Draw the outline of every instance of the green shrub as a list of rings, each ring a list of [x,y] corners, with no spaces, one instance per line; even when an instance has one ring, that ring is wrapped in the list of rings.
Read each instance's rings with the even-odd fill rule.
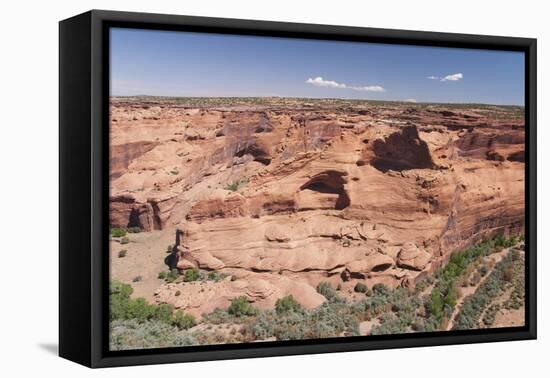
[[[196,269],[194,268],[189,269],[185,270],[184,275],[183,273],[184,279],[183,277],[184,282],[191,282],[196,281],[200,279],[200,272]]]
[[[120,250],[118,253],[118,257],[121,258],[125,257],[127,253],[127,250]]]
[[[159,272],[157,278],[165,280],[168,283],[173,283],[179,276],[179,272],[177,269],[173,269],[169,271],[163,271]]]
[[[432,291],[430,295],[429,299],[427,303],[427,310],[429,311],[429,315],[440,321],[443,317],[444,313],[444,304],[441,293],[439,288],[435,287]]]
[[[221,280],[221,277],[219,273],[215,271],[212,271],[208,273],[207,278],[209,280],[214,281],[218,282],[217,281]]]
[[[374,285],[373,285],[372,289],[374,294],[376,295],[387,296],[391,293],[391,289],[389,288],[385,285],[381,283],[379,283]]]
[[[246,296],[241,296],[232,300],[232,301],[227,311],[230,314],[239,317],[256,315],[258,312],[248,301]]]
[[[123,319],[127,318],[126,316],[128,304],[130,299],[130,295],[134,292],[130,285],[121,283],[117,281],[113,281],[110,285],[110,319]]]
[[[182,330],[186,330],[195,326],[196,325],[196,321],[194,317],[192,315],[183,313],[181,310],[177,310],[179,311],[176,311],[171,321],[172,325],[176,326],[177,328]]]
[[[247,184],[248,182],[249,181],[245,178],[238,180],[233,182],[229,184],[225,187],[226,190],[235,191],[236,191]]]
[[[330,301],[330,300],[334,300],[339,298],[338,294],[336,291],[329,282],[322,282],[317,285],[316,290],[316,291]]]
[[[122,237],[126,236],[127,230],[124,228],[111,228],[111,236],[114,237]]]
[[[149,305],[153,308],[152,311],[152,318],[155,319],[168,323],[170,322],[173,316],[174,310],[174,306],[169,304],[161,304],[157,305]]]
[[[128,244],[130,241],[128,237],[125,236],[120,239],[120,244]]]
[[[360,282],[356,284],[354,288],[354,291],[360,293],[366,293],[368,289],[368,287],[364,284]]]
[[[178,269],[175,269],[175,268],[167,272],[166,277],[166,282],[171,283],[175,281],[179,277],[179,273]]]
[[[301,310],[301,305],[294,299],[292,295],[291,295],[284,297],[277,300],[275,304],[275,309],[278,315],[279,314],[283,314],[291,312],[297,312]]]
[[[129,298],[133,291],[132,286],[116,281],[112,281],[110,287],[110,320],[121,319],[135,320],[142,323],[151,320],[156,320],[167,323],[171,323],[173,315],[174,307],[168,304],[159,304],[161,305],[150,304],[143,298],[137,298],[135,299]]]
[[[129,227],[128,229],[127,227],[127,232],[130,233],[139,233],[141,232],[141,228],[139,227]]]

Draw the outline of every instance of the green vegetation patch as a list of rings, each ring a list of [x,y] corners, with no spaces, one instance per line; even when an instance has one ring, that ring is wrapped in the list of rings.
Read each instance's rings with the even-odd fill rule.
[[[241,296],[232,300],[232,301],[227,311],[230,314],[239,317],[252,316],[257,314],[258,310],[251,305],[248,301],[247,296]]]
[[[126,236],[127,232],[126,228],[118,228],[114,227],[110,229],[111,233],[111,236],[114,237],[122,237]]]

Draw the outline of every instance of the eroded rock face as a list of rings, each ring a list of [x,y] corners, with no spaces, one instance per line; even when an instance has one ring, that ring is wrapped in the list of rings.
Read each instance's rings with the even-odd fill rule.
[[[425,251],[418,248],[416,244],[411,242],[408,242],[403,245],[398,255],[397,264],[404,269],[408,269],[420,271],[423,270],[430,261],[432,259],[432,255]]]
[[[187,105],[167,100],[145,105],[141,99],[112,101],[111,155],[111,225],[182,234],[176,249],[179,269],[192,267],[223,272],[238,279],[208,284],[203,291],[190,284],[164,285],[157,292],[157,300],[174,304],[197,314],[227,305],[232,298],[243,294],[260,306],[272,306],[278,297],[291,294],[304,305],[315,306],[324,300],[315,291],[315,286],[322,281],[345,284],[360,280],[368,284],[413,285],[416,277],[441,265],[453,252],[497,232],[520,231],[524,226],[524,138],[523,119],[507,108],[456,110],[438,106],[387,106],[357,103],[335,106],[328,103],[274,100],[271,105]],[[173,293],[177,290],[184,293],[176,298]]]

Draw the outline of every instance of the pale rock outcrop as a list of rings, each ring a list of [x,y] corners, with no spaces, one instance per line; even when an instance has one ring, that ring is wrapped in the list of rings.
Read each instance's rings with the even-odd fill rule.
[[[408,269],[416,270],[420,271],[424,269],[431,259],[431,255],[425,251],[418,248],[416,244],[412,242],[406,242],[403,246],[398,255],[397,260],[397,264],[401,267]]]

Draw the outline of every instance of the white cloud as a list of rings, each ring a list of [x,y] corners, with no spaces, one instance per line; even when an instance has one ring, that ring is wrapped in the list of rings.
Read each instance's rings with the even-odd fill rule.
[[[463,78],[463,74],[461,73],[454,73],[456,74],[452,74],[441,77],[437,76],[427,76],[426,78],[431,80],[448,81],[457,81],[462,79]]]
[[[417,100],[413,98],[408,98],[410,99],[404,99],[403,102],[413,103],[417,103]]]
[[[457,81],[463,78],[463,74],[461,73],[457,73],[449,75],[448,75],[442,78],[441,81]]]
[[[349,89],[359,91],[381,92],[385,92],[384,88],[378,85],[364,86],[351,86],[344,83],[339,83],[335,81],[331,80],[326,80],[321,77],[317,77],[313,78],[306,79],[306,83],[316,86],[321,87],[335,88],[344,89]]]
[[[346,86],[346,88],[347,88],[359,91],[363,91],[380,92],[385,92],[385,90],[383,87],[376,85],[372,85],[374,86],[358,86],[360,87],[352,86]]]
[[[346,88],[345,84],[338,83],[334,81],[330,80],[325,80],[321,77],[317,77],[313,79],[309,78],[306,82],[306,83],[321,87],[340,88]]]

